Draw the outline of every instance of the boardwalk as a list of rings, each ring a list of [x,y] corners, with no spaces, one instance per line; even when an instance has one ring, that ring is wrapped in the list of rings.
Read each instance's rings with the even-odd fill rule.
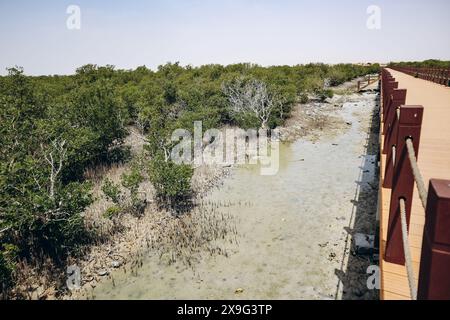
[[[392,75],[399,83],[398,89],[407,89],[406,105],[422,105],[424,109],[420,144],[418,156],[418,165],[427,186],[430,178],[450,179],[450,88],[426,80],[418,79],[400,72],[389,69]],[[410,294],[405,266],[385,262],[382,258],[386,242],[391,189],[382,188],[380,202],[380,229],[381,237],[380,256],[381,278],[381,299],[410,299]],[[425,214],[418,195],[417,188],[414,188],[413,201],[409,234],[415,279],[418,279]],[[380,174],[383,180],[386,155],[381,155]]]

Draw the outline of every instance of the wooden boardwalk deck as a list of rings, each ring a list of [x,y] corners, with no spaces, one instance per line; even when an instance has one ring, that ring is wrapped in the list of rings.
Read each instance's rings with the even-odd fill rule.
[[[418,165],[427,186],[430,178],[450,179],[450,88],[428,81],[416,78],[400,72],[388,69],[399,84],[399,89],[407,89],[406,105],[422,105],[424,109],[420,144],[418,155]],[[411,299],[405,266],[388,263],[382,259],[386,242],[391,189],[381,188],[379,208],[380,212],[380,260],[381,282],[380,298],[385,300],[396,299]],[[415,186],[414,191],[409,234],[415,279],[418,280],[424,222],[425,218],[424,210],[418,196],[417,188]],[[386,156],[382,154],[380,164],[380,184],[383,178]],[[382,146],[384,136],[380,136]]]

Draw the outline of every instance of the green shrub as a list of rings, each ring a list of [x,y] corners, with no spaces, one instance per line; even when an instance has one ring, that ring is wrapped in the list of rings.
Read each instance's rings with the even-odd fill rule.
[[[127,162],[132,159],[131,151],[131,147],[129,146],[118,146],[111,148],[108,152],[106,156],[107,156],[106,162],[109,163],[116,163]]]
[[[130,191],[133,197],[133,193],[137,192],[138,189],[140,184],[143,180],[143,177],[138,167],[134,165],[131,169],[130,173],[123,173],[121,177],[121,182],[124,187],[130,190]]]
[[[260,127],[261,126],[261,122],[255,115],[250,113],[245,113],[247,114],[242,114],[238,117],[234,118],[235,123],[241,128],[246,129],[256,129]]]
[[[127,209],[134,214],[143,214],[146,207],[146,198],[139,197],[138,189],[140,184],[144,179],[139,168],[136,164],[132,166],[131,170],[129,174],[124,173],[121,178],[122,182],[122,185],[130,191],[131,203],[129,204]]]
[[[306,104],[309,100],[308,95],[305,93],[303,93],[300,95],[300,99],[299,100],[301,104]]]
[[[334,94],[332,89],[324,89],[320,91],[319,90],[318,96],[321,101],[325,101],[328,98],[332,98]]]
[[[84,221],[82,213],[93,201],[91,192],[92,186],[90,183],[85,183],[73,182],[61,188],[53,201],[42,203],[48,207],[45,210],[45,219],[38,215],[30,229],[34,233],[35,243],[38,249],[48,253],[53,257],[58,258],[65,255],[71,251],[78,249],[80,245],[88,243],[90,239],[90,235],[85,227]]]
[[[120,204],[122,200],[122,193],[119,186],[111,181],[108,177],[107,177],[103,183],[101,188],[106,197],[114,203],[116,204]]]
[[[182,164],[176,164],[169,160],[165,161],[163,154],[157,154],[151,159],[149,167],[149,173],[150,179],[156,190],[157,196],[163,205],[167,204],[173,208],[182,207],[188,202],[192,193],[191,188],[191,180],[193,173],[193,168],[188,165]]]
[[[420,61],[416,61],[410,62],[412,61],[406,62],[392,62],[387,66],[396,66],[405,67],[405,66],[409,67],[430,68],[450,68],[450,61],[446,60],[428,59],[429,60]]]
[[[105,210],[104,214],[103,212],[103,217],[108,219],[112,219],[120,214],[121,210],[121,208],[115,205],[114,205]]]
[[[11,285],[12,275],[15,269],[16,265],[15,263],[19,252],[19,248],[15,245],[7,243],[5,243],[0,246],[0,282],[1,286],[0,288],[0,292],[7,288]]]

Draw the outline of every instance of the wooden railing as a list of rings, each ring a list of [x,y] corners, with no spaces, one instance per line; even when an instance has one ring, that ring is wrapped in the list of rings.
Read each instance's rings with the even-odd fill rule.
[[[383,124],[384,143],[381,152],[386,155],[385,175],[382,186],[391,189],[391,195],[387,235],[384,259],[388,262],[408,266],[408,261],[405,261],[405,249],[403,245],[405,239],[402,230],[400,204],[402,203],[408,231],[411,213],[413,190],[415,183],[419,187],[417,180],[418,173],[413,174],[412,164],[417,170],[416,160],[418,155],[423,114],[425,109],[421,106],[405,105],[407,89],[398,89],[398,84],[387,69],[381,69],[381,117]],[[430,179],[428,193],[425,204],[425,221],[417,295],[417,299],[450,299],[450,180],[444,180]],[[411,149],[407,148],[407,139]],[[407,72],[417,72],[412,69]]]
[[[357,90],[358,92],[367,87],[371,84],[379,81],[379,76],[370,75],[370,74],[364,77],[364,80],[358,80],[357,85]]]
[[[399,71],[418,78],[434,82],[446,86],[450,86],[450,68],[427,68],[409,67],[391,66],[390,68],[394,70]]]

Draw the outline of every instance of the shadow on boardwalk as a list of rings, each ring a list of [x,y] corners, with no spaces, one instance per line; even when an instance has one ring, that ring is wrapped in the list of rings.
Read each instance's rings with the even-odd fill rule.
[[[376,216],[378,192],[378,177],[379,175],[377,163],[379,155],[379,97],[377,95],[376,106],[373,110],[369,130],[366,137],[365,151],[361,158],[360,174],[356,185],[350,222],[349,226],[344,228],[347,233],[346,240],[346,248],[340,269],[335,269],[335,273],[338,278],[338,282],[336,290],[335,299],[353,300],[356,299],[379,299],[379,290],[369,290],[367,286],[367,280],[370,275],[366,273],[369,265],[378,264],[378,262],[373,262],[372,255],[359,256],[352,253],[352,236],[357,233],[375,235],[376,231]],[[348,255],[348,260],[345,265],[345,256]],[[342,287],[342,297],[338,295]]]

